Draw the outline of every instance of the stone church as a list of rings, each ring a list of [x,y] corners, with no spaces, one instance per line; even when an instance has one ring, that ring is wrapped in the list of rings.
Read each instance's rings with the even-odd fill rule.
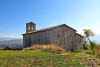
[[[24,48],[29,47],[35,44],[49,44],[62,45],[66,51],[74,50],[83,49],[83,39],[84,37],[77,33],[76,32],[78,31],[65,24],[60,25],[47,28],[38,30],[36,30],[36,24],[32,22],[28,22],[30,23],[26,23],[26,33],[21,35],[23,35],[23,46]]]

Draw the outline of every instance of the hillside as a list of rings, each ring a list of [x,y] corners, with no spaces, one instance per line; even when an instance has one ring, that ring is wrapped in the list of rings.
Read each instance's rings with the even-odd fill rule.
[[[0,49],[4,47],[8,46],[12,48],[18,48],[23,47],[23,39],[13,39],[13,40],[1,41],[0,42]]]
[[[99,62],[100,64],[99,60],[100,61],[97,57],[96,59],[97,56],[87,54],[86,55],[84,51],[82,52],[68,52],[64,54],[55,54],[52,52],[45,51],[41,50],[25,50],[27,51],[23,50],[17,50],[19,51],[15,50],[17,51],[9,50],[0,50],[0,55],[1,53],[0,58],[0,67],[92,67],[92,66],[91,65],[92,61],[91,63],[91,59],[93,61],[97,61],[97,63],[99,63],[94,66],[93,67],[100,67]]]
[[[4,45],[6,44],[0,44],[0,49],[4,47],[8,47],[7,46],[11,48],[22,48],[23,46],[23,44],[15,44],[9,45],[11,44]]]
[[[12,48],[18,48],[23,47],[23,39],[17,38],[5,37],[0,37],[0,49],[4,47],[8,46]]]

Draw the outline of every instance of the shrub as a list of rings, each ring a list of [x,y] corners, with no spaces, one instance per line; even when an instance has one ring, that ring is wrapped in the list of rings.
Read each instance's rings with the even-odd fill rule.
[[[71,53],[75,53],[82,52],[84,50],[75,50]]]
[[[57,53],[65,53],[67,51],[60,45],[48,44],[47,45],[35,44],[33,46],[25,48],[22,49],[25,50],[30,50],[35,49],[46,50],[51,51]]]
[[[100,47],[98,47],[98,48],[94,50],[94,54],[100,56]]]
[[[1,50],[22,50],[24,48],[20,47],[22,48],[12,48],[8,46],[1,48]]]
[[[3,47],[2,50],[11,50],[13,49],[7,46],[5,47]]]
[[[98,51],[100,48],[99,46],[97,49]]]
[[[85,48],[86,50],[91,48],[91,44],[89,43],[84,43],[83,46],[84,50]],[[92,41],[92,46],[93,44],[92,48],[94,49],[98,47],[99,45],[94,41]]]
[[[83,49],[87,49],[85,50],[89,49],[89,44],[85,43],[83,45]]]
[[[100,49],[96,51],[95,54],[99,56],[100,56]]]
[[[93,54],[93,50],[87,50],[86,53],[89,54]]]

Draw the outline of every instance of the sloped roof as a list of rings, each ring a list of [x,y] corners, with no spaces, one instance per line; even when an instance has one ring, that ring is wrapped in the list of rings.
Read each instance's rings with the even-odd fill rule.
[[[82,37],[83,38],[85,37],[77,33],[76,34]]]
[[[33,33],[43,31],[53,29],[58,27],[61,26],[65,25],[66,26],[72,29],[73,30],[78,31],[65,24],[63,24],[61,25],[51,27],[38,30],[29,32],[24,34],[21,35],[23,35]]]

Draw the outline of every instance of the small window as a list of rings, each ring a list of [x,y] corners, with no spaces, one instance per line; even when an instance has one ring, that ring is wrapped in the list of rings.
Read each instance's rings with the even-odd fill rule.
[[[33,25],[32,27],[32,32],[33,30]]]
[[[59,33],[58,36],[59,38]]]
[[[71,38],[71,33],[70,36]]]
[[[29,25],[29,29],[30,31],[30,27]]]

